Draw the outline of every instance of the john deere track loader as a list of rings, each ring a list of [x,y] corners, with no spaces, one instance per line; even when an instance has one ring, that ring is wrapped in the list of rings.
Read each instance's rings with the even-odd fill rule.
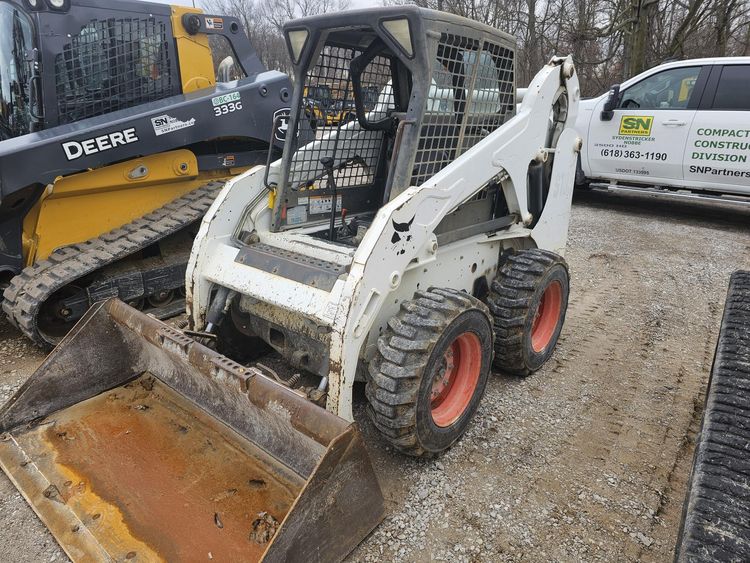
[[[570,285],[564,258],[579,138],[573,128],[580,91],[572,59],[555,57],[537,73],[517,108],[513,38],[477,22],[408,5],[311,17],[289,22],[284,29],[296,74],[283,158],[228,181],[202,221],[185,275],[191,331],[180,332],[113,298],[91,309],[0,413],[0,464],[73,557],[104,554],[115,559],[135,553],[172,560],[197,558],[207,552],[238,560],[332,561],[341,559],[377,524],[383,513],[382,497],[361,440],[352,425],[352,386],[364,380],[370,416],[385,440],[411,456],[435,456],[456,442],[469,426],[484,393],[492,367],[526,377],[540,368],[553,352],[564,321]],[[305,98],[319,84],[342,85],[335,94],[344,108],[351,99],[355,118],[317,129],[315,139],[304,141],[312,124]],[[274,370],[251,358],[275,349]]]
[[[264,70],[237,18],[204,15],[198,10],[136,1],[38,0],[1,0],[0,5],[0,291],[4,290],[3,308],[10,321],[38,344],[55,344],[93,303],[114,295],[162,318],[184,309],[184,271],[197,223],[227,178],[266,160],[268,150],[280,151],[285,130],[272,131],[273,117],[288,113],[291,90],[288,76]]]

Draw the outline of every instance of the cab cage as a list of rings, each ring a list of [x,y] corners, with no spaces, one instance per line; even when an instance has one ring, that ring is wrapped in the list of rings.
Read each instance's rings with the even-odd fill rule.
[[[32,130],[36,131],[160,100],[181,93],[179,64],[172,19],[172,9],[169,5],[126,0],[73,0],[54,10],[45,2],[38,2],[35,7],[21,0],[2,0],[6,4],[26,16],[33,25],[35,53],[30,53],[38,67],[35,83],[37,102],[43,105]],[[183,23],[190,34],[220,35],[226,38],[237,63],[249,78],[265,70],[257,56],[239,20],[229,16],[221,16],[222,29],[211,29],[204,23],[215,15],[187,13]]]
[[[373,215],[381,206],[412,185],[420,185],[515,114],[514,40],[511,36],[480,23],[456,16],[411,6],[386,9],[363,10],[297,19],[283,29],[294,66],[295,82],[303,86],[295,89],[287,139],[304,139],[312,128],[316,140],[305,145],[295,141],[286,144],[277,178],[272,230],[325,222],[342,210],[350,216],[358,214]],[[325,105],[311,98],[313,92],[331,92]],[[335,191],[336,211],[332,212]]]

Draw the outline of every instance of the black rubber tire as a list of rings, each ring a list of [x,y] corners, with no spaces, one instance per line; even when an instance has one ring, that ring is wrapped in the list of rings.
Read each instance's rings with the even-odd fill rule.
[[[750,491],[748,487],[750,472],[750,337],[750,272],[738,271],[731,276],[724,313],[709,381],[701,428],[697,438],[692,470],[688,483],[682,522],[677,541],[675,561],[705,562],[712,561],[750,561]]]
[[[431,288],[427,291],[418,291],[412,300],[402,303],[400,311],[389,321],[388,326],[378,341],[378,350],[369,365],[369,377],[366,389],[369,416],[382,434],[395,448],[409,455],[421,457],[432,457],[450,447],[466,430],[482,398],[491,368],[493,340],[491,315],[483,303],[469,294],[451,289]],[[478,337],[481,348],[481,368],[472,396],[459,418],[449,426],[438,427],[433,420],[430,395],[435,371],[446,350],[457,337],[465,332],[472,332]]]
[[[564,322],[569,297],[569,276],[567,264],[562,257],[552,252],[540,249],[529,249],[511,253],[501,265],[497,274],[491,285],[488,300],[488,305],[493,317],[495,340],[494,366],[501,371],[517,375],[526,376],[542,367],[552,354]],[[562,299],[560,312],[556,326],[546,347],[540,351],[534,351],[531,335],[535,317],[545,290],[554,282],[559,282],[562,290]]]

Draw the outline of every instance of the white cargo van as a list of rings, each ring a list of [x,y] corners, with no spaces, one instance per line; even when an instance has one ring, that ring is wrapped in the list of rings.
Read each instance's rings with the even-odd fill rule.
[[[669,63],[655,67],[619,85],[613,86],[609,93],[596,98],[580,101],[576,128],[585,140],[575,183],[582,186],[603,182],[613,186],[659,187],[705,193],[750,196],[750,57],[696,59]]]

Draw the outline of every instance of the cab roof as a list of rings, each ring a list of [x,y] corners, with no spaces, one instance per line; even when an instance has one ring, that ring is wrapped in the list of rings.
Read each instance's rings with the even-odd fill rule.
[[[471,32],[466,35],[484,35],[492,37],[496,42],[508,44],[514,47],[516,42],[513,36],[490,26],[461,16],[424,8],[412,5],[348,10],[333,14],[324,14],[299,18],[286,23],[283,28],[285,33],[289,30],[305,28],[310,30],[319,29],[330,29],[370,27],[374,29],[381,21],[406,18],[412,21],[420,21],[425,32],[450,32],[449,26],[465,27]]]

